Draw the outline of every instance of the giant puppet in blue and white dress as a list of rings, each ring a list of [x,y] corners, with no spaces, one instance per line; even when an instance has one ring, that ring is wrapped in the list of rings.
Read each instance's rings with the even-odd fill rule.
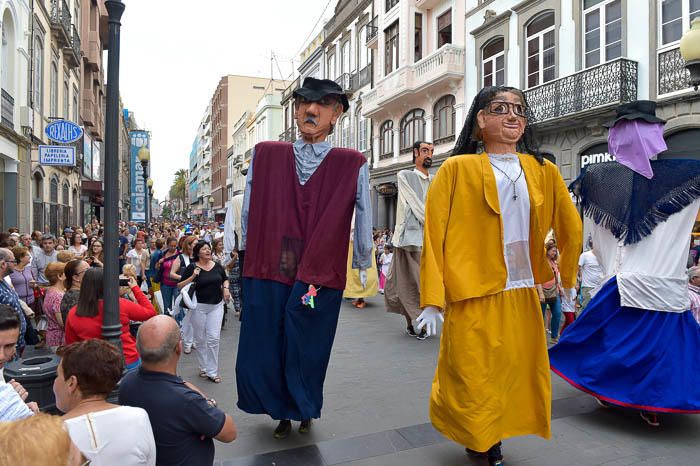
[[[611,151],[617,151],[617,161],[591,166],[572,184],[572,190],[579,195],[585,216],[584,222],[593,240],[595,254],[604,272],[603,284],[579,318],[563,334],[558,345],[550,349],[551,368],[572,385],[609,404],[641,410],[655,419],[654,413],[700,413],[700,326],[691,313],[687,287],[686,262],[692,230],[700,205],[700,160],[671,160],[651,161],[647,157],[663,151],[663,121],[651,116],[654,109],[644,108],[648,103],[634,102],[620,112],[609,137]],[[635,151],[643,156],[633,160],[628,156]]]

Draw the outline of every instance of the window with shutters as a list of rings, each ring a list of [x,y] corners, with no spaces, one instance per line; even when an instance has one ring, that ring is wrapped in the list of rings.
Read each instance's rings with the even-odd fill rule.
[[[452,43],[452,23],[451,8],[437,18],[437,47],[439,48],[446,44]]]
[[[452,95],[446,95],[439,99],[434,106],[433,111],[433,139],[435,145],[445,143],[454,140],[455,134],[455,120],[456,116],[455,107],[456,98]]]
[[[410,152],[414,143],[417,141],[424,139],[425,129],[425,123],[424,116],[425,112],[421,109],[413,109],[406,114],[402,119],[400,125],[400,152],[403,153]]]

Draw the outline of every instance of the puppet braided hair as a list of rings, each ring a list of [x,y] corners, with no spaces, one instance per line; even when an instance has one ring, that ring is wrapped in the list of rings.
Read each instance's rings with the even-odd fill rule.
[[[477,122],[477,115],[479,111],[485,108],[494,98],[498,93],[508,92],[516,94],[521,98],[523,103],[528,110],[528,119],[522,137],[518,142],[516,148],[518,152],[525,153],[532,155],[542,164],[544,164],[544,159],[540,152],[533,128],[530,124],[532,118],[525,95],[518,88],[503,86],[490,86],[482,89],[475,97],[470,108],[467,119],[451,154],[451,156],[463,154],[474,154],[479,152],[480,139],[481,139]]]

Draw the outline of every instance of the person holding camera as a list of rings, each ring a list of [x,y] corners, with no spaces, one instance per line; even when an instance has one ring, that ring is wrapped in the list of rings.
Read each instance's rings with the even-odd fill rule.
[[[84,274],[77,305],[70,309],[65,327],[65,340],[67,344],[90,339],[100,339],[102,333],[103,311],[104,306],[103,297],[103,268],[89,268]],[[119,298],[119,305],[121,329],[121,339],[127,370],[132,370],[138,368],[140,364],[140,358],[136,348],[135,340],[130,331],[130,321],[144,322],[157,314],[148,298],[141,290],[135,278],[131,276],[128,280],[128,285],[135,296],[137,303],[123,298]]]
[[[188,285],[195,288],[194,295],[196,299],[195,308],[189,310],[191,323],[194,331],[194,336],[200,373],[200,377],[205,377],[215,383],[220,383],[221,379],[218,375],[218,358],[221,327],[224,311],[224,301],[231,301],[227,275],[223,267],[213,260],[211,244],[200,240],[195,246],[193,252],[194,262],[185,268],[178,286],[183,293],[188,293],[184,288]]]

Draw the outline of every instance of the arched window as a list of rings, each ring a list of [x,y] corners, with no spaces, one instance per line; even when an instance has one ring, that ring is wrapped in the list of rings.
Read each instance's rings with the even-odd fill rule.
[[[44,62],[43,58],[44,52],[44,45],[42,40],[38,34],[34,38],[34,54],[33,77],[32,81],[33,89],[32,95],[33,101],[33,108],[43,115],[43,112],[44,66]]]
[[[75,187],[73,190],[72,196],[73,200],[72,206],[73,204],[73,210],[72,223],[76,225],[77,225],[81,222],[78,221],[79,202],[78,201],[78,191]]]
[[[51,233],[58,234],[59,226],[58,227],[59,212],[58,214],[59,182],[56,177],[52,177],[50,183],[50,194],[49,217],[49,227]]]
[[[363,117],[361,112],[361,108],[358,108],[356,115],[356,122],[357,144],[357,150],[363,152],[368,150],[369,146],[368,142],[370,137],[371,127],[371,120]]]
[[[36,171],[32,178],[32,197],[33,201],[32,224],[34,230],[44,231],[44,194],[43,177],[40,171]]]
[[[433,134],[434,144],[436,145],[454,140],[455,132],[455,97],[451,95],[446,95],[439,99],[433,107]]]
[[[49,117],[58,117],[58,91],[58,65],[57,61],[52,61],[51,65],[50,80],[50,110]]]
[[[341,118],[341,119],[338,125],[339,127],[339,143],[340,147],[348,148],[351,147],[350,126],[350,117],[346,115]]]
[[[70,188],[68,183],[64,183],[62,189],[62,216],[61,214],[62,225],[64,228],[70,225]]]
[[[424,140],[425,129],[424,112],[422,109],[413,109],[406,114],[402,119],[400,123],[400,152],[403,153],[410,152],[414,143],[419,140]]]
[[[551,81],[555,78],[555,18],[553,10],[539,15],[530,21],[526,27],[527,59],[526,61],[527,83],[528,88]]]
[[[482,87],[491,86],[499,86],[505,84],[505,65],[504,42],[503,37],[498,37],[486,43],[482,49]]]
[[[383,122],[380,128],[380,160],[389,158],[393,157],[393,120],[388,120]]]

